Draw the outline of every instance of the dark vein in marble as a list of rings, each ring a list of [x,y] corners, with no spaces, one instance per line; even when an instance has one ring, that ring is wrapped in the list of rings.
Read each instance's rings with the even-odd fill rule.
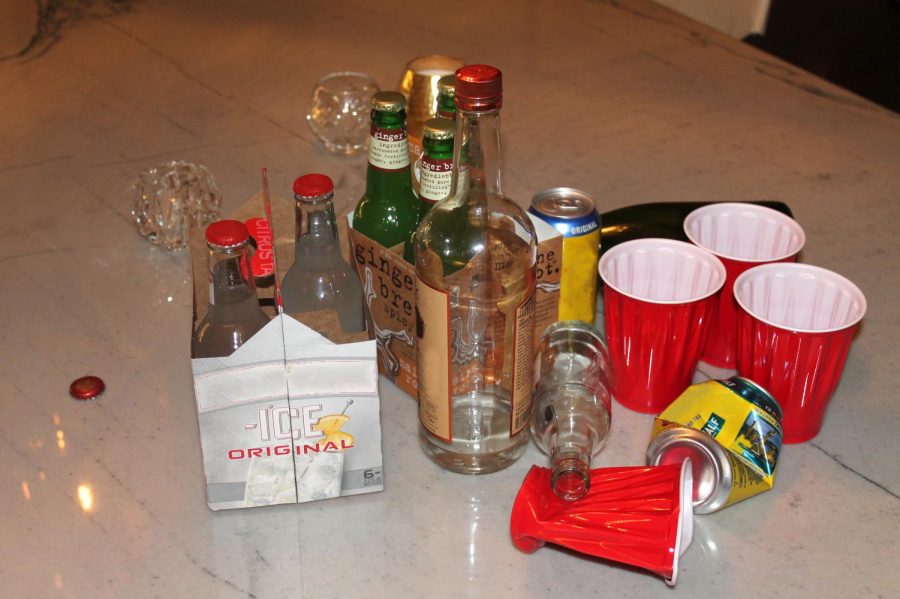
[[[845,105],[868,110],[873,110],[873,106],[865,102],[846,96],[829,92],[813,84],[798,80],[791,77],[770,72],[761,67],[756,67],[756,72],[763,75],[773,78],[810,94]]]
[[[270,566],[269,562],[266,560],[259,550],[260,549],[255,549],[255,553],[258,559],[262,564],[266,566]]]
[[[101,459],[89,451],[83,451],[94,461],[95,465],[99,468],[123,491],[129,495],[134,502],[138,504],[146,515],[160,528],[167,530],[167,526],[149,507],[133,489],[129,486]],[[246,590],[227,579],[220,576],[215,572],[200,562],[198,558],[191,553],[183,546],[182,552],[186,559],[200,571],[217,582],[221,583],[234,590],[248,597],[256,599],[256,595]]]
[[[20,450],[16,443],[4,435],[2,429],[0,429],[0,441],[26,464],[32,468],[35,472],[46,472],[45,468],[39,465],[32,460],[30,455]],[[83,509],[82,503],[76,495],[68,492],[65,487],[58,482],[57,477],[47,476],[47,482],[50,486],[80,509]],[[97,518],[87,518],[90,525],[98,528],[102,533],[104,537],[112,537],[111,531]],[[27,397],[27,393],[16,387],[18,397]]]
[[[203,136],[186,125],[175,119],[161,112],[156,112],[157,115],[177,129],[197,139],[203,139]]]
[[[641,53],[660,63],[666,66],[675,70],[679,70],[678,65],[652,52],[644,49]]]
[[[47,254],[63,252],[70,252],[91,249],[97,249],[104,246],[93,245],[91,246],[84,246],[75,248],[73,247],[55,248],[21,253],[10,255],[11,256],[0,257],[0,263],[7,262],[12,260]]]
[[[676,24],[668,20],[624,5],[620,2],[616,0],[611,0],[609,3],[615,8],[644,19],[670,25],[676,25]]]
[[[33,162],[15,165],[4,166],[0,166],[0,173],[17,170],[25,169],[43,165],[49,163],[73,158],[73,155],[62,155],[48,158]]]
[[[790,69],[786,65],[740,52],[728,45],[716,42],[710,39],[706,33],[686,27],[679,23],[651,15],[638,10],[623,6],[620,2],[613,0],[610,4],[614,7],[637,17],[671,26],[688,34],[692,40],[704,47],[711,46],[730,54],[745,61],[781,70],[792,75],[798,75],[800,71]],[[744,48],[749,46],[740,45]]]
[[[13,54],[0,57],[0,62],[22,58],[26,62],[39,58],[45,54],[62,39],[62,31],[72,23],[88,18],[108,17],[129,12],[134,4],[133,0],[33,0],[37,16],[33,33],[23,48]]]
[[[275,127],[290,134],[295,137],[305,139],[300,133],[259,112],[250,106],[240,102],[238,98],[222,91],[190,73],[181,63],[164,53],[148,42],[128,31],[104,19],[100,19],[103,23],[139,44],[174,68],[183,77],[222,99],[236,104],[246,111],[266,121]]]
[[[895,493],[880,483],[866,476],[842,461],[838,456],[827,451],[820,446],[813,442],[809,444],[830,458],[836,463],[845,469],[855,474],[861,478],[875,486],[896,499],[900,499],[900,495]]]
[[[163,522],[129,486],[102,460],[87,449],[80,450],[123,491],[135,502],[159,529],[168,530],[167,523]],[[220,576],[204,565],[183,546],[182,552],[187,560],[209,577],[246,596],[255,599],[256,595]],[[4,430],[0,426],[0,444],[37,472],[45,470],[41,465],[35,462],[30,454],[24,451],[6,435]],[[51,486],[80,508],[82,504],[76,496],[68,492],[52,477],[48,477]],[[113,537],[112,533],[98,518],[89,518],[90,524],[99,528],[104,537]],[[25,397],[28,393],[13,385],[18,396]],[[112,419],[121,424],[119,419]]]
[[[256,595],[239,587],[236,585],[225,579],[221,578],[214,572],[205,567],[201,566],[200,570],[215,580],[223,583],[235,590],[239,592],[252,599],[256,599]]]
[[[803,76],[804,72],[800,70],[795,70],[777,62],[749,55],[738,51],[728,45],[713,41],[703,32],[687,28],[680,24],[630,7],[626,7],[616,0],[612,0],[610,4],[615,8],[640,18],[668,25],[688,33],[693,40],[705,47],[713,47],[743,60],[758,65],[755,70],[760,74],[773,78],[812,95],[841,104],[865,110],[879,110],[876,106],[849,96],[829,92],[812,83],[802,81],[796,78]],[[651,54],[652,58],[659,58]]]
[[[93,164],[90,167],[97,168],[125,165],[146,161],[152,159],[168,159],[175,154],[213,148],[240,148],[282,141],[294,140],[298,137],[294,134],[287,136],[268,139],[236,143],[209,143],[179,148],[165,152],[146,155],[134,158],[124,158],[120,160],[116,160]]]
[[[130,225],[133,224],[132,219],[118,211],[113,205],[108,202],[99,194],[95,192],[82,182],[80,181],[76,181],[79,186],[89,195],[93,198],[102,206],[111,212],[118,218]]]
[[[92,164],[91,167],[98,168],[112,166],[128,165],[153,159],[168,159],[175,154],[192,152],[217,146],[220,144],[207,143],[202,144],[177,148],[164,152],[145,155],[133,158],[127,158]]]

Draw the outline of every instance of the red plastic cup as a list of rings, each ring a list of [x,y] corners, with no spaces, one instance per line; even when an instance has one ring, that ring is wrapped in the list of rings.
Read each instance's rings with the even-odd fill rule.
[[[604,468],[591,470],[588,494],[576,501],[565,501],[554,494],[550,482],[552,474],[549,469],[533,466],[526,476],[514,502],[510,523],[511,540],[522,552],[531,553],[547,543],[556,544],[578,552],[645,569],[664,577],[668,584],[674,585],[677,579],[679,558],[692,542],[693,524],[691,461],[687,460],[683,464],[660,466]]]
[[[642,239],[623,243],[607,251],[599,262],[599,273],[604,282],[605,331],[612,370],[611,391],[616,400],[627,408],[646,413],[658,413],[669,405],[690,383],[706,341],[717,304],[716,294],[725,282],[725,268],[713,254],[688,243],[664,239]]]
[[[768,389],[783,408],[784,443],[798,443],[811,439],[819,433],[827,407],[839,381],[855,331],[866,310],[866,300],[859,288],[846,278],[825,269],[809,265],[784,263],[758,266],[747,271],[738,277],[734,285],[734,296],[739,306],[737,367],[740,375],[748,378]]]
[[[794,262],[805,242],[805,233],[798,223],[787,215],[766,207],[742,203],[718,203],[702,207],[691,212],[684,221],[684,231],[690,241],[717,256],[726,268],[726,280],[719,298],[718,309],[712,323],[709,338],[701,358],[704,362],[720,368],[736,369],[737,339],[737,305],[732,292],[734,282],[739,275],[752,267],[772,262]]]

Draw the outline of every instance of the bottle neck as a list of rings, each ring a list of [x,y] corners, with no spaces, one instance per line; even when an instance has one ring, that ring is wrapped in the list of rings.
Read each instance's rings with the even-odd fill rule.
[[[550,455],[551,471],[551,486],[555,494],[560,498],[567,501],[574,501],[584,496],[588,491],[590,487],[591,454],[583,449],[571,448],[555,448]]]
[[[447,160],[453,158],[454,142],[454,138],[441,139],[437,139],[426,137],[424,140],[424,157],[439,160]]]
[[[309,248],[318,248],[335,245],[338,237],[337,227],[332,200],[330,196],[322,196],[312,199],[297,200],[295,208],[296,234],[295,252],[299,254]]]
[[[237,303],[244,300],[251,295],[255,295],[255,284],[250,268],[249,249],[246,242],[238,246],[227,248],[210,245],[208,254],[209,288],[209,303],[211,307]]]
[[[436,114],[437,117],[451,119],[449,120],[454,120],[456,116],[456,109],[453,95],[449,94],[440,93],[438,98]]]
[[[424,153],[421,161],[420,188],[420,199],[429,204],[433,204],[449,195],[452,181],[454,141],[452,137],[447,139],[435,139],[426,137],[424,141]]]
[[[457,192],[462,173],[468,180],[469,189],[479,189],[489,195],[503,196],[501,166],[500,141],[500,113],[499,108],[481,112],[473,112],[462,110],[457,111],[455,138],[459,141],[455,145],[453,160],[455,165],[453,183],[453,195]]]

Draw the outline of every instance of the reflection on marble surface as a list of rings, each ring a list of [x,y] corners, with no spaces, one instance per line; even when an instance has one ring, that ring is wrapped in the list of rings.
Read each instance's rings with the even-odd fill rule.
[[[896,223],[900,221],[900,119],[887,111],[644,0],[609,2],[535,0],[525,11],[511,1],[479,4],[441,16],[441,33],[426,24],[385,45],[386,18],[402,6],[395,2],[222,3],[209,0],[152,0],[127,13],[79,20],[42,53],[0,63],[0,203],[0,276],[4,281],[0,325],[6,345],[0,365],[0,503],[5,509],[0,548],[0,578],[7,596],[397,597],[790,596],[899,596],[893,561],[900,552],[900,438],[900,363]],[[325,171],[336,181],[336,209],[343,214],[362,196],[366,158],[343,159],[327,154],[303,122],[307,93],[320,73],[351,67],[392,82],[408,57],[435,52],[494,62],[505,71],[504,141],[507,193],[524,205],[535,190],[564,184],[590,191],[602,210],[648,201],[772,199],[787,201],[809,236],[801,260],[847,275],[862,288],[871,305],[820,434],[813,442],[784,448],[774,490],[695,521],[698,541],[684,554],[674,592],[656,577],[548,547],[530,556],[515,550],[509,539],[509,509],[528,467],[547,459],[533,446],[514,467],[487,477],[465,477],[437,470],[417,448],[415,405],[391,384],[381,380],[385,492],[304,504],[212,513],[206,507],[189,357],[192,291],[187,258],[146,245],[130,224],[128,187],[140,171],[167,160],[183,159],[208,165],[224,195],[222,213],[228,214],[257,191],[259,166],[268,165],[274,192],[286,196],[299,172]],[[652,419],[614,404],[611,437],[596,466],[637,465],[645,452]],[[103,377],[108,389],[98,402],[76,402],[67,395],[68,384],[88,371]],[[434,15],[424,3],[406,3],[407,22],[427,24]]]

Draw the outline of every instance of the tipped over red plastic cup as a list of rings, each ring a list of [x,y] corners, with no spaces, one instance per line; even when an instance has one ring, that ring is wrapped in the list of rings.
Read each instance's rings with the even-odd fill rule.
[[[845,277],[816,266],[783,263],[758,266],[740,275],[734,283],[734,296],[739,306],[737,367],[740,375],[749,378],[767,389],[781,405],[783,412],[784,443],[798,443],[812,439],[820,432],[827,407],[839,382],[855,331],[866,310],[866,300],[859,288]]]
[[[606,337],[612,371],[612,394],[619,403],[632,410],[655,414],[666,408],[689,385],[706,342],[718,299],[716,295],[725,283],[725,267],[714,255],[692,244],[666,239],[641,239],[623,243],[607,251],[599,262],[599,272],[604,284],[604,309]]]
[[[716,314],[712,322],[709,338],[701,358],[704,362],[720,368],[734,369],[736,365],[737,343],[737,306],[732,291],[734,282],[739,275],[752,267],[767,263],[795,261],[805,242],[805,233],[798,223],[790,217],[773,209],[751,204],[739,203],[716,203],[699,208],[691,212],[684,221],[684,231],[690,241],[716,255],[723,264],[726,271],[726,280],[719,298]]]
[[[683,464],[660,466],[605,468],[591,470],[590,489],[584,497],[574,502],[566,501],[556,496],[550,485],[550,469],[533,466],[522,484],[513,506],[510,527],[513,543],[522,551],[532,553],[546,543],[556,544],[582,553],[646,569],[664,577],[668,584],[675,585],[679,558],[692,542],[693,526],[691,461],[687,460]]]

